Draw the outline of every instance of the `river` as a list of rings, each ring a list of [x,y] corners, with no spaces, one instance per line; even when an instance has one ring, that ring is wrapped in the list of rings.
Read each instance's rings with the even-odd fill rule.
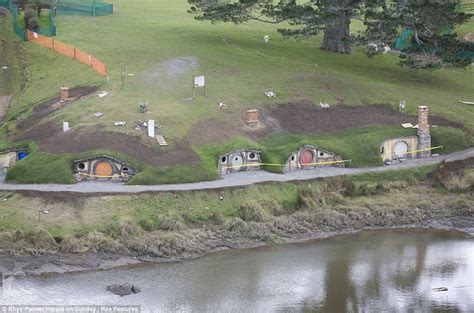
[[[0,291],[0,304],[117,305],[121,304],[141,305],[142,312],[167,312],[171,311],[190,312],[294,312],[429,312],[438,311],[461,312],[474,312],[474,238],[452,231],[441,231],[405,229],[401,230],[368,231],[305,242],[241,250],[222,251],[194,260],[179,262],[140,265],[109,270],[58,275],[45,275],[38,277],[7,277]],[[143,292],[134,295],[119,297],[104,290],[106,285],[122,282],[130,282],[139,286]],[[432,289],[446,286],[448,291],[438,292]]]

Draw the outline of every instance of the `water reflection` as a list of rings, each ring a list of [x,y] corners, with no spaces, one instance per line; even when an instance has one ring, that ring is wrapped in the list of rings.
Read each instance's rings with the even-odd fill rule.
[[[405,231],[373,231],[305,243],[245,250],[224,251],[194,261],[166,264],[159,264],[89,273],[33,278],[8,278],[0,298],[0,304],[141,304],[145,312],[173,311],[192,312],[267,312],[282,311],[331,312],[434,312],[438,311],[467,312],[474,307],[474,240],[447,232]],[[104,285],[129,281],[140,286],[143,293],[121,298],[105,292]],[[446,286],[449,290],[445,292],[434,292],[432,288]]]

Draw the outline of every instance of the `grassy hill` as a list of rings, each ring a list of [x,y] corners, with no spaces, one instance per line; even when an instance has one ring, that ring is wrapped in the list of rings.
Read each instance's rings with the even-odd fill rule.
[[[142,170],[134,183],[182,182],[216,178],[216,156],[230,149],[250,146],[260,148],[267,158],[283,163],[294,148],[304,143],[313,143],[353,160],[353,166],[380,164],[378,149],[382,139],[408,133],[396,125],[384,126],[362,125],[355,130],[297,135],[285,132],[260,135],[247,131],[241,122],[245,109],[258,108],[268,113],[289,102],[299,105],[300,101],[326,101],[333,105],[361,106],[367,104],[388,104],[395,109],[402,98],[408,101],[407,114],[415,115],[417,105],[429,105],[431,113],[463,126],[463,130],[451,127],[440,127],[433,134],[434,141],[443,145],[450,151],[472,145],[471,135],[474,130],[474,106],[460,104],[459,100],[473,101],[473,70],[412,71],[398,67],[396,55],[388,55],[369,59],[357,48],[352,55],[341,55],[319,50],[321,36],[304,41],[283,38],[276,32],[277,26],[255,23],[241,25],[217,24],[196,21],[187,12],[188,6],[185,0],[163,0],[148,2],[114,0],[114,15],[98,17],[57,16],[57,39],[91,53],[109,66],[108,80],[98,76],[88,67],[31,43],[21,43],[23,56],[27,63],[27,82],[23,91],[17,92],[1,133],[3,144],[20,140],[35,141],[39,150],[10,170],[8,178],[12,181],[33,182],[71,182],[72,168],[68,167],[61,175],[48,175],[58,163],[44,161],[53,159],[62,164],[71,164],[70,160],[79,156],[94,155],[99,149],[109,154],[118,153]],[[40,119],[29,129],[18,129],[19,121],[35,114],[34,109],[47,99],[57,95],[61,86],[95,85],[110,92],[109,96],[100,98],[93,94],[75,101]],[[164,135],[170,145],[164,148],[148,141],[144,133],[132,129],[135,120],[155,119],[160,126],[159,132]],[[199,96],[191,101],[191,77],[203,73],[207,74],[207,97]],[[119,150],[106,144],[116,139],[110,133],[128,135],[135,144]],[[60,126],[66,119],[72,126],[72,135],[64,138]],[[120,89],[120,67],[123,62],[126,72],[124,89]],[[139,101],[147,101],[149,112],[143,114],[138,111]],[[113,121],[124,120],[129,124],[121,130],[113,126]],[[279,95],[272,100],[265,97],[263,91],[272,90]],[[106,134],[107,142],[93,142],[99,132]],[[137,143],[151,148],[145,154],[134,148]],[[474,22],[459,30],[463,34],[473,30]],[[11,32],[7,23],[1,22],[2,33]],[[220,110],[216,104],[222,101],[228,105],[228,110]],[[104,117],[97,119],[90,116],[97,111],[104,112]],[[265,46],[262,38],[268,33],[271,42]],[[46,172],[40,180],[32,172]],[[353,32],[362,26],[354,22]],[[152,156],[156,155],[156,161],[148,161]]]

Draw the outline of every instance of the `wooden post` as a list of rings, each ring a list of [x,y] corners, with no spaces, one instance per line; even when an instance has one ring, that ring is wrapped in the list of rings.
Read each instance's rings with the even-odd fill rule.
[[[121,90],[123,90],[124,83],[125,71],[125,65],[123,62],[121,65]]]
[[[192,84],[193,88],[192,90],[193,94],[193,98],[197,97],[196,96],[196,92],[195,79],[195,75],[193,75],[192,78]]]
[[[204,81],[204,95],[206,98],[206,85],[207,85],[206,81],[206,77],[205,73],[203,73]]]

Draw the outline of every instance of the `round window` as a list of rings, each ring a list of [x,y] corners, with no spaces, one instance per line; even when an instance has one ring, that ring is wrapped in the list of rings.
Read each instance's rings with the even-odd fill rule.
[[[255,153],[254,154],[253,152],[249,154],[249,158],[251,159],[255,159],[256,156]]]
[[[81,163],[78,164],[78,169],[80,170],[84,170],[85,168],[85,164],[81,162]]]
[[[227,160],[225,156],[221,158],[221,162],[223,162],[223,163],[227,161],[225,160]]]

